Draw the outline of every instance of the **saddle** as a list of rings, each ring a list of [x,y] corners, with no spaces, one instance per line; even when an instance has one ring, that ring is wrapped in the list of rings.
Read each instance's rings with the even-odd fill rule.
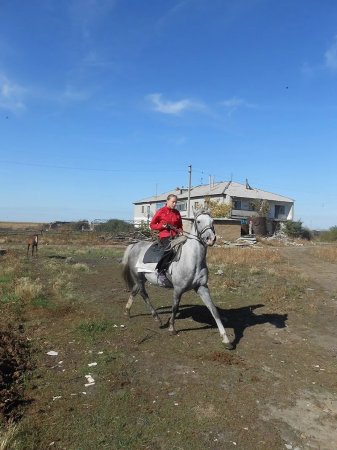
[[[152,263],[157,263],[156,269],[160,272],[161,271],[167,269],[171,262],[179,260],[181,253],[182,246],[187,240],[186,236],[179,236],[172,240],[167,248],[163,247],[160,242],[156,242],[151,245],[145,253],[143,259],[143,264]]]

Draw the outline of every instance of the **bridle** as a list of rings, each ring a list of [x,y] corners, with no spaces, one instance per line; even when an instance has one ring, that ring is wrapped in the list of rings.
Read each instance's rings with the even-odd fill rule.
[[[204,241],[202,237],[203,233],[208,230],[211,230],[214,234],[215,236],[215,231],[213,223],[210,227],[210,225],[205,226],[200,232],[197,226],[197,219],[201,214],[210,216],[210,214],[205,212],[202,213],[198,214],[194,219],[194,225],[196,232],[196,236],[193,234],[184,230],[182,234],[186,236],[190,239],[195,239],[199,241],[204,247],[207,247],[207,245]],[[178,229],[170,224],[170,228],[175,231],[178,231]]]
[[[211,230],[214,234],[215,236],[215,232],[214,225],[208,225],[204,227],[200,232],[197,225],[197,218],[198,216],[195,217],[195,221],[194,223],[197,235],[197,237],[200,243],[204,246],[206,246],[206,245],[202,237],[203,233],[208,230]],[[204,212],[202,214],[210,216],[211,215]],[[201,215],[200,213],[199,215]]]

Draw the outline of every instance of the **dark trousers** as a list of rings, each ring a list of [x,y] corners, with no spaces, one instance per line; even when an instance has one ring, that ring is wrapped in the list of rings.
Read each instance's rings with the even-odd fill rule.
[[[164,238],[160,239],[160,244],[164,249],[164,253],[162,257],[158,263],[156,267],[159,273],[165,271],[168,267],[171,261],[172,261],[173,253],[172,249],[170,247],[171,237],[166,237],[168,238]]]

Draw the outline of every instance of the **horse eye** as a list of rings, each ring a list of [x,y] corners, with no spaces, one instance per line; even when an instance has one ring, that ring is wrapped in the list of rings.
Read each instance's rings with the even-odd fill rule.
[[[197,220],[197,223],[200,224],[200,220]]]

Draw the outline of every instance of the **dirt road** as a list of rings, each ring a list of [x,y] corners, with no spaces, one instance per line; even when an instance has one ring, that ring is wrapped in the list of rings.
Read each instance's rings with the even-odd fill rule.
[[[310,254],[310,248],[306,247],[286,247],[281,249],[281,253],[288,262],[289,265],[307,276],[324,290],[333,294],[337,292],[337,265],[332,263],[321,261]]]

